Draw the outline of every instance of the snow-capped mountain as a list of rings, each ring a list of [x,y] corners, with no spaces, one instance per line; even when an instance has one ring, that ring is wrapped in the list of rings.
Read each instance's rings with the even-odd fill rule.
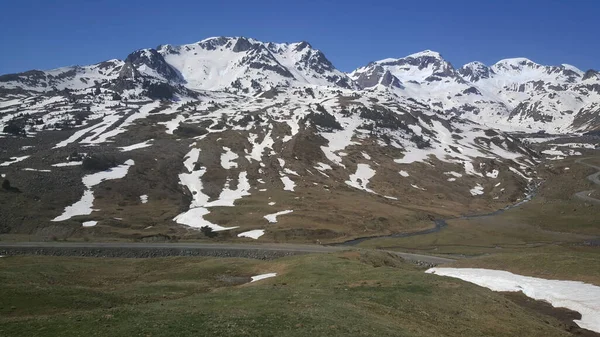
[[[31,71],[23,73],[0,76],[0,88],[13,89],[20,88],[25,90],[40,91],[71,89],[82,89],[94,87],[97,82],[114,84],[115,80],[139,80],[148,79],[183,85],[188,89],[197,90],[225,91],[252,94],[275,87],[301,85],[333,86],[343,88],[353,88],[354,84],[346,74],[336,69],[321,51],[312,48],[307,42],[291,43],[266,43],[242,37],[217,37],[203,40],[197,43],[178,46],[162,45],[155,49],[144,49],[133,52],[124,61],[113,60],[86,67],[68,67],[47,71]]]
[[[306,237],[335,241],[367,235],[411,230],[409,225],[445,216],[457,216],[473,210],[491,211],[522,200],[534,184],[539,154],[496,126],[525,129],[531,119],[536,131],[557,121],[538,118],[541,105],[545,114],[571,116],[561,130],[597,128],[600,105],[596,98],[599,77],[597,72],[582,73],[570,66],[544,67],[525,60],[504,60],[490,67],[474,62],[457,70],[437,52],[426,51],[403,58],[376,61],[349,74],[337,70],[322,53],[306,43],[266,43],[251,39],[219,37],[181,46],[166,45],[135,51],[123,60],[112,60],[89,66],[78,66],[0,76],[0,175],[9,181],[0,192],[0,231],[33,232],[40,226],[60,231],[99,224],[98,232],[113,236],[176,233],[189,236],[188,228],[210,227],[217,231],[261,231],[272,239],[307,241]],[[280,223],[272,224],[277,215],[286,215]],[[573,108],[582,105],[570,115],[561,109]],[[23,198],[12,197],[18,190],[25,193]],[[565,153],[556,148],[552,156]]]
[[[164,45],[159,47],[158,51],[168,63],[178,71],[188,87],[193,89],[212,90],[241,90],[245,92],[253,92],[267,90],[272,87],[302,84],[328,86],[336,86],[344,88],[351,88],[352,84],[347,75],[336,69],[322,52],[314,49],[306,42],[288,44],[284,43],[265,43],[252,39],[242,38],[228,38],[220,37],[206,39],[197,43],[179,46]]]
[[[352,72],[350,76],[362,89],[391,91],[400,96],[416,99],[443,113],[465,117],[480,122],[491,123],[500,128],[512,130],[544,130],[552,132],[566,132],[581,129],[592,129],[598,126],[600,119],[590,119],[589,112],[600,99],[599,81],[596,71],[583,72],[572,65],[548,66],[540,65],[525,58],[516,58],[502,60],[489,67],[480,62],[470,62],[457,70],[438,53],[429,50],[397,59],[386,59],[369,64]],[[580,115],[586,115],[587,122],[582,122]]]

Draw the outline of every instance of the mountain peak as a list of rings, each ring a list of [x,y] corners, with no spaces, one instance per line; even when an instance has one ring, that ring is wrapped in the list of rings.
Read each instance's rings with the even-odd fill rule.
[[[494,72],[487,66],[481,62],[475,61],[466,64],[459,69],[458,70],[462,77],[472,82],[476,82],[481,79],[490,78]]]
[[[409,55],[404,58],[408,58],[410,57],[414,58],[427,57],[432,57],[442,59],[442,57],[440,53],[435,51],[429,50],[426,50],[412,54]]]
[[[496,72],[504,72],[521,71],[526,68],[538,68],[543,66],[536,63],[529,59],[522,57],[515,58],[511,58],[503,59],[494,64],[491,68]]]

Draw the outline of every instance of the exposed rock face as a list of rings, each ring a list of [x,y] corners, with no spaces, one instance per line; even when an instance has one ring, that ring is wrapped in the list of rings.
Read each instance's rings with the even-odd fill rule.
[[[124,67],[130,64],[132,68],[145,73],[149,73],[155,76],[161,77],[163,79],[168,81],[177,82],[181,81],[181,80],[176,70],[171,67],[165,60],[161,54],[154,49],[143,49],[132,53],[126,57]]]

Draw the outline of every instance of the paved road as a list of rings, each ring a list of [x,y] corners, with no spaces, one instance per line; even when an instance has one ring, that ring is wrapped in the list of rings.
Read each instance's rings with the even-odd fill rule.
[[[588,176],[587,179],[593,183],[600,186],[600,172],[600,167],[584,162],[584,159],[578,159],[574,162],[581,164],[591,167],[595,169],[599,170],[599,172],[597,172]],[[585,201],[597,204],[600,204],[600,199],[597,199],[590,196],[595,190],[589,190],[587,191],[583,191],[575,193],[575,197]]]
[[[352,249],[350,247],[334,246],[309,245],[293,244],[222,244],[200,243],[139,243],[117,242],[104,243],[90,242],[73,243],[71,242],[0,242],[0,251],[5,250],[10,254],[11,251],[32,252],[39,254],[43,254],[49,250],[59,250],[64,251],[65,255],[72,254],[76,255],[78,249],[110,250],[114,251],[127,250],[151,250],[159,251],[163,250],[210,251],[259,251],[293,253],[328,253]],[[456,261],[452,259],[426,255],[397,252],[390,252],[410,261],[421,262],[433,264],[443,264]]]

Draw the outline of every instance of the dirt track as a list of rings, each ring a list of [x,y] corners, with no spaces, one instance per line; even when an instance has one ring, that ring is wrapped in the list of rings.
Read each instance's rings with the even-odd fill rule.
[[[583,157],[582,159],[578,159],[574,162],[591,167],[599,171],[588,176],[587,179],[593,183],[600,186],[600,167],[587,163],[585,163]],[[575,193],[575,197],[585,201],[597,204],[600,204],[600,199],[597,199],[590,196],[595,190],[586,190],[588,191],[583,191]]]

